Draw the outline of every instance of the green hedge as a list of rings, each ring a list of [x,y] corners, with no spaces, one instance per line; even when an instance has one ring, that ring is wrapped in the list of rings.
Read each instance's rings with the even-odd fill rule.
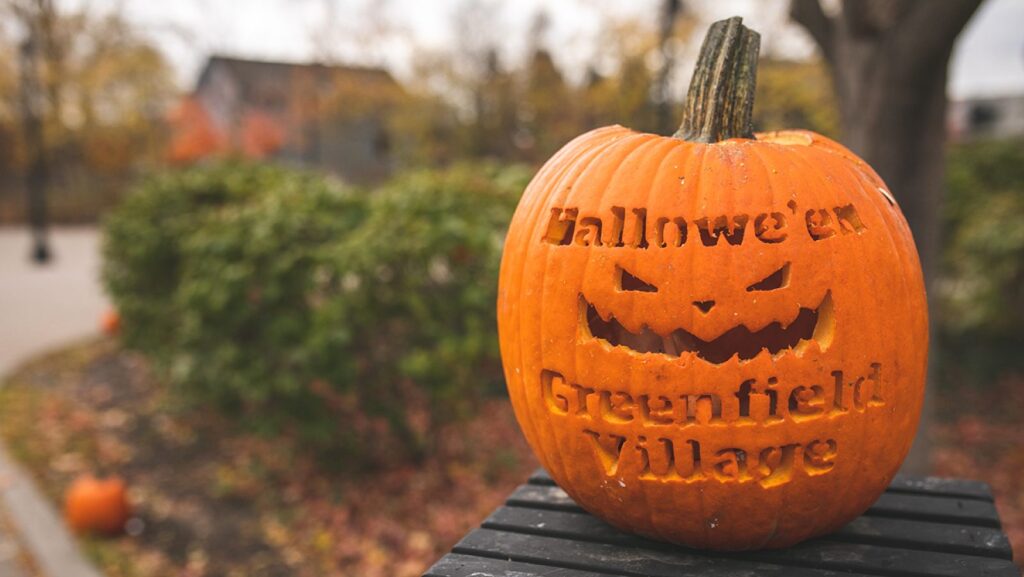
[[[953,147],[949,153],[948,182],[949,193],[945,209],[944,238],[944,271],[941,297],[945,306],[943,320],[948,331],[955,333],[980,332],[995,336],[1018,336],[1024,326],[1024,140],[967,143]]]
[[[940,343],[944,364],[942,377],[949,382],[982,384],[992,382],[1008,371],[1024,370],[1024,358],[1019,354],[1024,347],[1024,224],[1024,140],[967,142],[952,147],[949,153],[947,175],[948,195],[944,211],[943,246],[943,267],[938,294],[940,306]]]
[[[271,430],[295,428],[321,448],[335,450],[348,460],[373,461],[376,455],[419,456],[430,450],[431,434],[437,426],[465,414],[479,395],[500,385],[494,309],[497,272],[504,230],[529,175],[524,170],[474,166],[404,175],[376,191],[350,189],[316,175],[263,166],[232,164],[161,175],[141,185],[106,222],[104,281],[122,317],[124,343],[145,352],[186,399],[215,403]]]

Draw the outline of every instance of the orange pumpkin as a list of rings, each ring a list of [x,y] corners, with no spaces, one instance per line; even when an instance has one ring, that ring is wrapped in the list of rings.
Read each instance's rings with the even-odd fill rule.
[[[130,515],[130,507],[127,499],[125,482],[117,477],[101,480],[89,475],[83,475],[75,480],[66,491],[65,514],[69,526],[78,533],[114,534],[121,532]]]
[[[928,330],[922,274],[909,228],[887,187],[869,166],[841,145],[812,132],[796,130],[754,135],[749,132],[757,38],[734,20],[716,24],[706,40],[681,131],[672,137],[640,133],[618,126],[600,128],[576,138],[546,163],[526,189],[509,229],[500,273],[498,311],[501,351],[511,400],[521,428],[545,469],[578,504],[617,527],[649,537],[704,548],[731,550],[781,547],[836,530],[865,511],[888,485],[910,448],[922,405]]]
[[[100,327],[103,333],[109,336],[113,336],[119,333],[121,320],[118,311],[114,309],[108,309],[103,314],[100,320]]]

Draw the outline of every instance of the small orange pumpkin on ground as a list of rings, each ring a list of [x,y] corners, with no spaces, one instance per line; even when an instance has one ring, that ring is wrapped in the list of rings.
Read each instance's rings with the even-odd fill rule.
[[[867,164],[839,144],[812,132],[796,130],[754,135],[750,128],[759,38],[736,18],[714,24],[706,39],[689,93],[683,127],[672,137],[638,133],[619,126],[600,128],[576,138],[546,163],[527,188],[509,228],[500,272],[498,310],[501,351],[512,405],[527,440],[551,476],[581,506],[619,528],[653,538],[704,548],[735,550],[782,547],[838,529],[865,511],[888,485],[911,446],[922,403],[928,339],[926,301],[919,262],[908,226],[886,185]]]
[[[115,534],[122,531],[130,515],[130,507],[127,499],[125,482],[121,479],[116,477],[101,480],[89,475],[83,475],[74,480],[66,492],[65,514],[68,524],[75,532],[83,534]]]
[[[101,317],[100,322],[100,327],[103,333],[109,336],[113,336],[119,333],[120,329],[121,320],[119,312],[112,308],[106,310]]]

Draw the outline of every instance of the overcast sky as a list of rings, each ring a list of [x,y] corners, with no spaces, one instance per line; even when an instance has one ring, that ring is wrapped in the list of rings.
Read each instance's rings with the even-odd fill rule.
[[[452,15],[466,0],[210,0],[63,0],[64,5],[89,5],[101,10],[119,6],[129,19],[151,35],[174,64],[181,86],[190,88],[203,61],[211,52],[258,59],[305,61],[330,53],[336,60],[385,65],[401,77],[408,69],[411,46],[443,47],[454,42]],[[1016,94],[1024,94],[1024,0],[986,0],[958,41],[951,66],[950,93],[953,97]],[[496,40],[511,59],[524,53],[526,33],[535,13],[542,7],[551,15],[550,42],[558,62],[568,69],[579,70],[595,51],[601,13],[655,19],[660,0],[509,0],[499,3],[493,18],[507,34]],[[796,57],[809,55],[813,48],[801,29],[785,22],[788,0],[696,0],[686,3],[699,9],[701,18],[710,21],[735,14],[742,15],[749,26],[766,32],[765,44],[771,51]],[[370,6],[384,6],[381,19],[392,32],[390,42],[367,43],[362,36],[374,28]]]

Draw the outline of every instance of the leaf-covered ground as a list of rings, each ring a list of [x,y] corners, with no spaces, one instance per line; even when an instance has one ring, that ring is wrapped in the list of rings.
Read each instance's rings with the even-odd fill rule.
[[[443,433],[438,455],[425,463],[373,475],[345,473],[343,463],[318,463],[289,435],[273,437],[244,430],[212,410],[181,407],[156,383],[141,357],[121,351],[113,341],[102,339],[44,358],[24,368],[0,390],[0,431],[12,452],[33,471],[45,491],[56,501],[71,478],[84,471],[121,474],[128,480],[141,524],[136,535],[87,543],[87,549],[111,577],[159,576],[415,576],[428,566],[499,503],[536,465],[518,430],[506,401],[493,400],[472,421]],[[1024,378],[1010,375],[985,388],[943,388],[935,397],[940,418],[933,431],[936,442],[934,457],[938,475],[981,479],[991,483],[1018,561],[1024,560],[1024,427]]]
[[[537,465],[519,433],[506,401],[492,400],[472,421],[442,434],[440,453],[426,463],[370,475],[345,474],[343,463],[319,464],[287,435],[275,437],[242,430],[213,411],[177,406],[155,382],[143,360],[106,340],[88,343],[30,364],[0,388],[0,432],[12,453],[30,469],[55,503],[71,479],[80,472],[118,473],[128,480],[141,524],[141,533],[112,540],[89,540],[85,548],[111,577],[158,576],[319,576],[346,575],[400,577],[418,575],[504,499]]]
[[[981,479],[992,486],[1004,530],[1014,550],[1014,561],[1024,569],[1024,374],[1010,373],[983,387],[945,387],[936,391],[937,422],[933,428],[934,447],[932,457],[935,474],[939,476]]]

